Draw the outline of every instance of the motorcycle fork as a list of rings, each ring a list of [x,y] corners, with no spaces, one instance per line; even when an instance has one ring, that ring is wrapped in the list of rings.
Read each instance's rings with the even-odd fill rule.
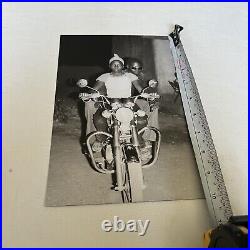
[[[115,190],[120,191],[122,191],[124,188],[123,178],[122,163],[121,145],[119,137],[119,127],[117,121],[115,121],[114,128],[113,144],[114,148],[114,158],[116,171],[117,187],[115,187]]]
[[[122,154],[119,131],[119,126],[117,121],[115,119],[114,124],[113,144],[114,146],[114,158],[116,170],[117,188],[116,186],[115,190],[120,191],[124,190],[124,182],[123,177],[124,173],[122,164]],[[131,123],[131,127],[132,143],[136,150],[139,161],[141,162],[139,150],[139,146],[140,146],[138,137],[138,133],[137,131],[135,122],[134,121]]]
[[[131,125],[132,139],[132,143],[136,149],[139,160],[141,161],[140,157],[140,153],[139,149],[140,145],[138,137],[138,130],[137,132],[135,121],[132,121]]]

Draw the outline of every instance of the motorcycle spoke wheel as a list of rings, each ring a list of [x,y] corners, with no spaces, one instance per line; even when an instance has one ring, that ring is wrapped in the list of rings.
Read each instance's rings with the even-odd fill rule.
[[[125,169],[124,174],[124,190],[122,191],[122,195],[123,203],[130,203],[132,202],[131,197],[131,191],[130,193],[131,189],[130,186],[128,173],[127,169]]]
[[[124,182],[125,188],[122,192],[123,202],[125,203],[142,202],[143,200],[143,178],[141,164],[132,162],[130,164],[129,162],[125,170],[124,177]]]

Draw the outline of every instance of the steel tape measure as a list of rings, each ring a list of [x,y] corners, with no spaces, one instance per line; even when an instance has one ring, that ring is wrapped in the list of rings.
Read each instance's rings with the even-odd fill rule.
[[[209,212],[212,220],[213,226],[216,226],[227,223],[232,215],[232,211],[230,203],[222,174],[217,156],[216,150],[213,142],[204,110],[200,98],[193,74],[178,33],[184,28],[176,24],[174,31],[169,35],[170,45],[173,56],[182,100],[187,123],[190,136],[197,164],[208,207]]]

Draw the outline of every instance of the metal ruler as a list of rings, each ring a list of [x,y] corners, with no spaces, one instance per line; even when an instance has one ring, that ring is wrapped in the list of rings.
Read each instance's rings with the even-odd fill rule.
[[[206,200],[208,205],[208,209],[211,216],[213,225],[215,226],[226,223],[232,215],[232,211],[220,166],[218,160],[215,148],[208,125],[208,124],[200,98],[193,74],[184,50],[182,43],[181,44],[179,33],[184,28],[176,24],[174,31],[169,35],[170,43],[176,69],[177,77],[179,83],[180,91],[189,132],[193,147],[205,195]]]

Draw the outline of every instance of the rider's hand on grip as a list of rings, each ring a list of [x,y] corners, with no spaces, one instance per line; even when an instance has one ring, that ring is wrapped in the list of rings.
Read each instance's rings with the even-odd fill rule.
[[[146,98],[146,99],[149,98],[150,94],[148,93],[141,93],[141,97]]]
[[[157,98],[159,98],[159,94],[157,93],[150,93],[149,99],[153,100]]]
[[[85,93],[80,93],[79,96],[80,99],[84,101],[87,101],[91,99],[92,98],[96,98],[100,97],[100,94],[98,93],[91,93],[93,94]]]
[[[87,93],[81,93],[80,92],[79,97],[82,101],[86,101],[90,99],[91,97],[91,95]]]
[[[92,95],[91,93],[91,98],[96,98],[100,97],[100,94],[98,93],[93,93]]]
[[[143,93],[142,92],[141,97],[148,99],[152,99],[152,100],[156,98],[159,98],[159,94],[155,93]]]

